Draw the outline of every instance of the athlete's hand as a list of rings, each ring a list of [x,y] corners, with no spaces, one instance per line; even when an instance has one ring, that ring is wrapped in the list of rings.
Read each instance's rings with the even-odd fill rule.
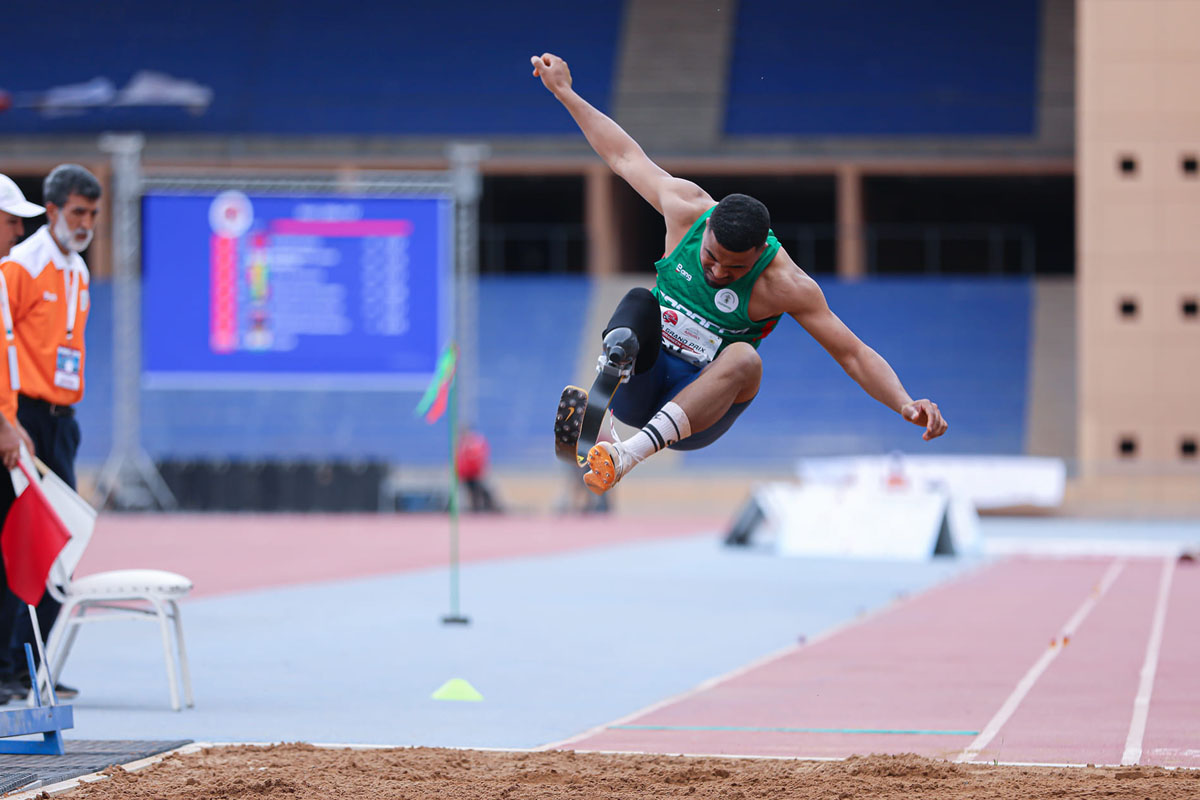
[[[533,67],[533,76],[541,78],[545,87],[557,96],[559,92],[569,89],[572,84],[572,77],[567,63],[561,58],[549,53],[544,53],[540,56],[531,56],[531,63]]]
[[[941,414],[937,404],[927,399],[921,399],[906,404],[901,408],[901,413],[904,418],[916,425],[927,428],[922,438],[927,441],[942,435],[948,430],[948,424]]]
[[[36,451],[30,435],[18,421],[15,425],[16,431],[22,442],[31,456],[37,456]]]
[[[28,436],[22,437],[23,430],[18,433],[18,429],[5,419],[0,424],[0,457],[6,469],[15,469],[20,459],[20,446],[23,442],[28,442]],[[26,445],[32,453],[31,443]]]

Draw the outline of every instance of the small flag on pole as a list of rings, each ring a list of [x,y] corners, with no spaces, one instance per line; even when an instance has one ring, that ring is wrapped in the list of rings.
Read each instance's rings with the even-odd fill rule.
[[[455,374],[457,355],[457,349],[455,343],[450,343],[439,359],[434,376],[417,406],[414,413],[418,416],[424,415],[427,423],[432,424],[438,420],[445,412],[447,405],[449,388]]]
[[[0,543],[9,587],[16,596],[29,605],[37,605],[41,600],[50,571],[59,553],[72,537],[42,492],[38,481],[22,462],[19,466],[29,483],[11,505],[0,536]]]

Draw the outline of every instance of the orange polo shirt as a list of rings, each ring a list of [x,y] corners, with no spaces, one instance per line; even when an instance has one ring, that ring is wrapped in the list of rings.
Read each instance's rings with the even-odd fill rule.
[[[63,255],[47,227],[43,227],[15,248],[0,263],[11,313],[19,377],[19,393],[59,405],[74,405],[83,395],[84,335],[90,304],[88,268],[78,253]],[[16,419],[17,393],[8,378],[9,369],[0,369],[0,412],[11,421]],[[69,321],[71,305],[74,309],[73,326]],[[5,351],[10,343],[5,330]],[[7,355],[0,364],[7,365]]]

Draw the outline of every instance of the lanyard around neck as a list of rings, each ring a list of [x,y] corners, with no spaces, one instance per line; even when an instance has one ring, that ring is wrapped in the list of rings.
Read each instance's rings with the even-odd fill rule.
[[[7,288],[7,283],[2,273],[0,273],[0,318],[2,318],[6,339],[10,344],[14,339],[14,326],[13,321]]]
[[[20,382],[16,347],[14,339],[13,322],[6,282],[3,273],[0,273],[0,317],[3,321],[7,343],[7,361],[10,386],[13,391],[19,391],[21,387]]]
[[[64,289],[66,293],[67,307],[66,336],[68,340],[72,339],[77,316],[79,293],[80,271],[66,267],[64,271]]]

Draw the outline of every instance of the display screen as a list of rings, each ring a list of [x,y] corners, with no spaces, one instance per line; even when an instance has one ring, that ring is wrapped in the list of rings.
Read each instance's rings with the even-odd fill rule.
[[[142,199],[143,381],[146,388],[412,388],[428,380],[451,331],[451,300],[453,201],[445,196],[381,197],[248,195],[236,190],[210,193],[147,193]]]

